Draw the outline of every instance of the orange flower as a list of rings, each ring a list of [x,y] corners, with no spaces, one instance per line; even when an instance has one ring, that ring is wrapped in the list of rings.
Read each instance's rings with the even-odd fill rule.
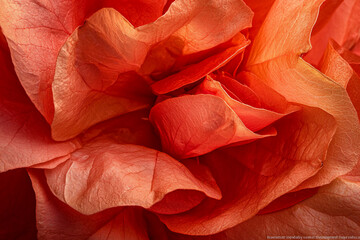
[[[360,147],[360,85],[359,26],[360,2],[356,0],[333,1],[315,0],[198,0],[154,1],[150,0],[122,1],[87,1],[1,0],[0,23],[3,34],[0,39],[0,59],[2,76],[0,80],[0,193],[2,197],[0,224],[0,239],[218,239],[264,239],[268,237],[309,237],[354,236],[360,232],[360,167],[359,163]]]

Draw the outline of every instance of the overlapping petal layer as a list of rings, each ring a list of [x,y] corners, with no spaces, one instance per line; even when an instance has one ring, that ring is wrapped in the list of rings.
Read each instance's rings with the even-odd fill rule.
[[[120,11],[133,25],[138,26],[154,21],[162,14],[166,1],[162,0],[141,0],[131,1],[123,0],[119,1],[109,0],[102,1],[90,0],[75,0],[53,1],[41,0],[37,1],[33,0],[18,0],[14,1],[6,0],[0,2],[1,7],[0,12],[0,25],[6,36],[12,53],[12,57],[15,68],[21,82],[26,92],[34,104],[49,123],[52,121],[54,112],[51,85],[54,77],[56,61],[60,49],[67,39],[78,26],[82,24],[84,20],[97,10],[103,7],[113,7]]]
[[[161,200],[166,194],[179,189],[194,190],[202,192],[209,197],[217,199],[221,198],[221,194],[213,180],[209,179],[205,182],[198,179],[182,164],[169,156],[159,151],[136,145],[124,144],[117,144],[107,139],[100,138],[86,145],[81,149],[71,154],[70,159],[64,163],[53,169],[45,170],[48,184],[53,193],[61,200],[82,213],[87,214],[92,214],[110,208],[120,206],[141,206],[145,208],[149,208],[153,205]]]
[[[222,197],[220,201],[209,199],[204,200],[200,205],[185,213],[174,215],[160,215],[160,219],[165,223],[170,230],[184,234],[197,235],[206,235],[216,233],[236,225],[252,217],[261,209],[275,199],[292,190],[302,182],[315,174],[320,170],[325,159],[327,149],[335,131],[336,124],[332,116],[319,109],[304,107],[303,110],[293,113],[277,121],[274,125],[278,132],[277,136],[261,139],[242,146],[225,148],[208,154],[199,159],[209,167],[222,192]]]
[[[338,127],[328,151],[327,161],[324,162],[324,166],[317,175],[307,181],[301,187],[314,187],[329,183],[338,176],[345,174],[351,170],[358,162],[360,151],[359,145],[355,143],[360,142],[360,129],[356,111],[345,89],[322,74],[301,59],[299,59],[300,54],[310,49],[309,36],[314,23],[319,5],[323,1],[293,1],[294,7],[286,10],[286,15],[283,15],[282,7],[286,6],[285,2],[280,0],[275,3],[255,40],[247,66],[247,68],[261,78],[264,82],[284,96],[289,101],[320,108],[326,111],[335,117]],[[265,48],[265,44],[271,40],[270,47]],[[308,16],[305,21],[300,21],[304,16]],[[278,22],[286,16],[286,21]],[[293,21],[294,16],[298,16],[296,21]],[[277,34],[280,30],[281,34]]]
[[[77,141],[60,142],[56,142],[51,139],[50,133],[50,129],[46,122],[28,98],[21,86],[14,71],[9,52],[5,40],[0,31],[0,69],[1,73],[0,84],[0,172],[23,167],[27,167],[63,156],[75,150],[78,144]]]
[[[251,25],[252,11],[241,1],[228,0],[216,1],[191,1],[181,0],[173,3],[165,14],[154,22],[135,28],[127,19],[114,9],[102,9],[89,18],[84,25],[72,34],[60,51],[56,66],[53,88],[55,109],[54,120],[52,124],[52,134],[54,139],[65,140],[75,136],[87,128],[96,123],[127,112],[147,107],[152,103],[151,91],[148,87],[149,77],[158,67],[168,64],[174,59],[173,52],[179,56],[200,52],[214,47],[231,39],[241,30]],[[194,82],[217,67],[219,67],[232,56],[249,44],[243,39],[239,45],[207,59],[205,63],[200,63],[205,72],[196,72],[198,76],[193,77],[187,76],[185,83],[180,76],[170,81],[177,84],[174,90],[188,83]],[[234,24],[228,25],[222,21],[224,17]],[[132,70],[140,73],[147,81],[135,73],[128,75]],[[116,85],[120,85],[115,92],[113,89]],[[163,73],[167,69],[162,69]]]
[[[233,240],[242,239],[261,239],[273,236],[306,236],[314,238],[330,236],[358,236],[360,229],[360,187],[359,183],[352,182],[347,180],[337,179],[329,185],[321,188],[316,195],[311,198],[300,203],[290,208],[274,213],[257,216],[243,223],[232,229],[226,231],[227,239]]]
[[[220,147],[237,142],[254,140],[270,136],[276,134],[272,129],[268,129],[263,135],[255,133],[247,128],[236,113],[229,106],[224,100],[219,97],[208,94],[200,94],[196,95],[187,95],[166,100],[153,107],[150,114],[150,119],[156,127],[159,133],[164,151],[179,158],[187,158],[202,155],[214,150]]]

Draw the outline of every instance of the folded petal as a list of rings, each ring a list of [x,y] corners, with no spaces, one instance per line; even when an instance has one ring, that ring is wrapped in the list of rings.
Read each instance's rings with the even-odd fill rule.
[[[249,130],[225,101],[219,97],[207,94],[200,94],[196,95],[187,95],[166,100],[153,107],[150,113],[150,120],[154,125],[159,133],[164,151],[179,158],[187,158],[201,155],[232,143],[258,139],[274,135],[274,132],[268,131],[262,135]]]
[[[314,33],[311,37],[311,42],[313,49],[306,55],[305,60],[312,64],[317,65],[321,59],[327,47],[327,45],[330,39],[334,39],[341,46],[351,50],[360,40],[360,34],[358,30],[360,27],[359,11],[360,13],[360,1],[356,0],[344,0],[339,3],[339,1],[326,1],[320,11],[320,17],[324,16],[328,21],[324,24],[321,17],[314,27]]]
[[[321,187],[318,193],[311,198],[300,203],[288,209],[273,213],[257,216],[225,232],[229,240],[246,239],[261,239],[278,236],[306,236],[314,239],[329,236],[342,236],[346,237],[357,236],[360,230],[360,184],[355,182],[338,179],[327,186]]]
[[[16,71],[22,84],[30,98],[37,108],[49,123],[52,121],[54,110],[53,105],[51,84],[53,80],[55,72],[56,59],[60,49],[66,40],[79,25],[88,17],[97,10],[103,7],[113,7],[120,11],[129,21],[138,26],[152,21],[161,16],[166,1],[162,0],[143,0],[129,1],[125,0],[121,1],[108,0],[99,2],[95,0],[83,1],[72,0],[56,1],[52,0],[48,1],[42,0],[37,1],[33,0],[18,0],[14,1],[6,0],[1,0],[0,19],[0,24],[9,43]]]
[[[166,54],[157,54],[150,50],[158,49],[158,45],[162,46],[158,51],[166,53],[171,48],[182,55],[191,54],[212,48],[231,39],[242,29],[251,25],[252,11],[241,1],[230,0],[214,1],[191,1],[181,0],[173,3],[164,15],[152,23],[135,28],[126,18],[114,9],[102,9],[89,18],[83,26],[75,31],[68,39],[60,51],[57,61],[54,81],[52,86],[55,108],[54,120],[52,124],[52,135],[55,140],[65,140],[73,137],[92,125],[99,122],[124,113],[147,107],[152,103],[151,92],[146,83],[140,76],[129,76],[123,74],[132,71],[147,72],[139,68],[151,68],[144,63],[148,54],[150,55],[150,65],[166,65],[169,61]],[[215,68],[219,67],[231,57],[246,46],[248,42],[244,41],[240,46],[227,50],[219,56],[216,55],[201,64],[204,71],[198,76],[189,77],[185,83],[179,83],[184,73],[171,82],[176,83],[175,89],[189,83],[196,81]],[[119,91],[111,90],[119,83],[122,87],[115,88]],[[194,66],[185,73],[193,72]],[[134,94],[123,95],[130,92]],[[229,26],[227,22],[233,22]]]
[[[24,169],[19,169],[0,174],[0,196],[1,200],[0,211],[0,239],[36,239],[36,233],[35,208],[35,197],[28,174]]]
[[[58,198],[83,214],[92,214],[110,208],[120,206],[140,206],[145,208],[149,208],[156,203],[163,199],[166,194],[179,189],[193,190],[202,192],[209,197],[219,199],[221,195],[214,181],[201,181],[195,176],[181,163],[166,154],[159,151],[136,145],[124,144],[118,144],[108,139],[99,138],[86,145],[82,148],[72,154],[70,159],[66,162],[53,169],[45,170],[47,181],[51,190]]]
[[[92,240],[114,240],[118,239],[141,240],[149,240],[147,232],[147,228],[145,220],[143,216],[143,210],[138,208],[133,208],[124,208],[121,212],[105,225],[100,229],[93,234],[87,239]]]
[[[157,94],[165,94],[169,92],[173,91],[184,86],[195,82],[199,80],[208,74],[216,70],[224,65],[238,54],[244,50],[246,46],[251,43],[248,41],[244,41],[242,44],[228,48],[225,50],[219,53],[207,58],[199,63],[191,65],[178,73],[172,75],[166,78],[156,82],[151,86],[153,91]]]
[[[42,170],[29,169],[31,170],[28,170],[36,196],[36,218],[38,234],[38,239],[43,240],[51,239],[58,240],[79,240],[86,239],[114,218],[121,210],[120,208],[111,210],[88,216],[81,214],[59,200],[52,194],[46,182],[46,179]]]
[[[304,188],[314,187],[329,183],[338,176],[349,172],[356,164],[360,154],[360,147],[356,143],[360,141],[360,128],[356,112],[345,89],[322,74],[298,57],[310,49],[309,39],[311,30],[316,19],[319,6],[322,1],[313,1],[309,0],[297,1],[287,1],[286,5],[283,0],[278,0],[274,4],[268,15],[267,19],[262,26],[255,40],[247,65],[247,69],[262,79],[265,83],[285,97],[288,101],[321,108],[335,117],[338,125],[338,129],[328,150],[327,161],[324,162],[324,166],[316,176],[303,184]]]
[[[75,150],[78,144],[76,141],[62,142],[56,142],[51,139],[50,129],[47,123],[33,105],[26,95],[16,76],[11,60],[10,54],[5,41],[4,42],[0,31],[0,70],[1,74],[0,85],[0,172],[23,167],[27,167],[63,156]]]
[[[357,111],[359,119],[360,119],[360,78],[358,74],[360,74],[360,57],[353,54],[345,49],[342,49],[335,41],[330,41],[328,45],[322,60],[319,65],[321,72],[339,84],[346,89],[352,102],[354,106]]]
[[[250,67],[251,71],[255,73],[263,79],[271,87],[283,95],[289,101],[304,104],[309,106],[318,107],[333,115],[336,120],[338,128],[330,145],[328,150],[327,159],[324,163],[324,166],[314,178],[310,179],[301,186],[305,188],[321,186],[330,182],[338,176],[345,174],[351,170],[356,164],[359,158],[360,152],[360,146],[356,143],[360,141],[360,128],[357,113],[345,89],[340,85],[331,80],[301,59],[294,64],[291,56],[287,56]]]
[[[284,116],[300,109],[299,107],[295,106],[290,107],[285,113],[279,113],[265,109],[261,108],[256,108],[252,106],[242,103],[230,97],[222,87],[220,82],[216,81],[212,79],[208,76],[196,90],[196,94],[210,94],[219,97],[224,100],[237,115],[244,124],[248,129],[254,132],[258,131],[268,126]]]
[[[277,198],[287,193],[321,169],[322,163],[325,159],[326,152],[336,128],[336,124],[332,116],[317,108],[304,107],[302,110],[286,116],[274,124],[278,132],[277,136],[261,139],[245,145],[215,151],[200,158],[201,162],[208,166],[221,190],[223,196],[221,200],[206,199],[199,205],[190,211],[176,215],[159,215],[161,221],[165,223],[170,230],[180,233],[194,235],[204,235],[213,234],[234,226],[252,217],[261,209]]]
[[[250,65],[261,63],[286,54],[289,54],[296,59],[300,54],[308,51],[311,47],[309,39],[310,34],[317,17],[320,4],[325,0],[276,0],[273,4],[267,16],[254,40],[253,44],[247,64]]]

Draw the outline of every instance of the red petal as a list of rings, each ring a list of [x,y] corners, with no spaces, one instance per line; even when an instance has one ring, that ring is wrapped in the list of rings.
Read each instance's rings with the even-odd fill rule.
[[[319,191],[315,196],[288,209],[279,212],[257,216],[225,232],[229,240],[246,239],[264,239],[277,236],[305,236],[314,239],[322,237],[328,239],[326,236],[342,236],[346,237],[357,236],[360,231],[360,215],[358,214],[360,210],[360,184],[338,179],[327,186],[321,187]]]
[[[51,139],[50,133],[50,129],[47,123],[37,111],[26,95],[15,74],[8,49],[6,43],[2,41],[2,35],[0,31],[0,71],[2,75],[0,81],[0,155],[1,161],[0,168],[0,172],[22,167],[28,167],[32,165],[48,161],[55,158],[65,155],[71,152],[76,148],[77,142],[56,142]]]
[[[299,191],[293,192],[288,193],[276,199],[267,206],[261,210],[258,214],[266,214],[278,211],[292,206],[315,195],[318,191],[318,188],[312,188],[310,189],[304,189]]]
[[[300,109],[299,107],[292,106],[292,108],[290,107],[285,114],[270,111],[266,109],[260,108],[256,108],[252,106],[247,105],[237,101],[231,98],[222,87],[220,83],[211,79],[211,77],[207,77],[200,86],[196,89],[196,94],[210,94],[222,98],[230,107],[237,115],[247,128],[254,132],[258,131],[262,129],[276,121],[284,116]],[[268,100],[271,101],[271,99]]]
[[[130,1],[124,0],[120,1],[108,0],[99,2],[95,0],[79,1],[70,0],[56,1],[52,0],[48,1],[42,0],[37,1],[33,0],[26,0],[16,1],[2,0],[0,12],[0,24],[9,42],[16,71],[22,84],[30,98],[49,123],[52,121],[54,111],[53,104],[51,86],[55,71],[56,59],[60,49],[66,40],[70,35],[84,20],[98,9],[105,7],[114,7],[130,20],[134,25],[141,25],[153,21],[161,15],[166,1],[162,0],[146,0]]]
[[[158,130],[162,143],[163,149],[168,153],[180,158],[187,158],[201,155],[209,152],[226,145],[237,142],[257,139],[267,137],[275,134],[270,132],[264,135],[257,134],[248,129],[232,109],[219,97],[206,94],[201,94],[197,95],[187,95],[166,100],[153,107],[150,114],[150,119]]]
[[[206,199],[197,207],[185,213],[177,215],[159,215],[161,220],[165,223],[170,230],[184,234],[199,235],[213,234],[234,226],[252,217],[262,208],[278,197],[290,191],[306,179],[312,176],[320,169],[325,157],[328,146],[335,131],[336,123],[330,115],[319,109],[305,107],[302,111],[298,111],[283,118],[274,124],[278,130],[278,136],[258,140],[252,143],[238,147],[219,150],[204,156],[202,160],[209,166],[224,196],[221,200]]]
[[[234,57],[245,49],[245,47],[251,42],[244,41],[242,45],[231,47],[222,52],[207,58],[199,63],[191,65],[180,72],[172,75],[155,83],[151,86],[153,91],[157,94],[165,94],[169,92],[173,91],[186,85],[197,81],[224,65]]]
[[[35,199],[34,192],[31,185],[31,182],[26,171],[22,169],[23,170],[15,170],[0,174],[0,196],[1,200],[0,211],[0,239],[36,239],[35,212]]]
[[[60,199],[75,209],[85,214],[90,214],[98,212],[108,208],[120,206],[141,206],[145,208],[149,208],[153,205],[161,200],[166,194],[179,189],[192,190],[200,191],[212,198],[221,198],[221,194],[214,182],[204,182],[195,177],[184,165],[167,155],[158,151],[140,146],[127,144],[117,144],[106,138],[99,138],[86,145],[81,149],[73,153],[68,161],[51,170],[45,170],[48,183],[54,194]]]
[[[93,234],[87,239],[92,240],[112,240],[121,239],[128,240],[126,239],[133,240],[149,240],[147,232],[146,223],[143,217],[143,211],[145,210],[134,208],[124,208],[120,213],[100,229]]]
[[[320,9],[320,15],[325,15],[327,19],[327,23],[325,24],[321,21],[315,25],[315,31],[311,38],[311,42],[313,49],[306,55],[305,60],[312,64],[317,65],[322,57],[325,50],[330,39],[334,39],[339,44],[347,49],[353,48],[360,40],[360,34],[358,30],[360,27],[360,20],[359,16],[360,8],[360,1],[356,0],[344,0],[338,7],[338,1],[327,1],[324,7]],[[332,7],[328,7],[329,4]]]

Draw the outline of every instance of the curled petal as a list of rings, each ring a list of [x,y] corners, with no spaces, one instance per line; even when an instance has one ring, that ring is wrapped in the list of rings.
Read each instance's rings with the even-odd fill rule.
[[[153,21],[161,16],[166,0],[136,0],[132,1],[122,0],[118,1],[112,0],[97,1],[95,0],[66,0],[62,1],[46,0],[0,0],[0,24],[9,43],[16,71],[22,85],[32,101],[43,116],[50,124],[53,118],[54,110],[51,85],[54,77],[56,61],[59,51],[67,39],[78,26],[82,24],[84,20],[97,10],[103,7],[114,7],[124,15],[131,22],[137,26]]]
[[[234,226],[252,217],[261,209],[277,198],[287,193],[320,170],[325,159],[326,152],[336,128],[336,124],[332,116],[317,108],[305,107],[301,110],[286,116],[274,124],[278,132],[277,136],[257,140],[251,143],[237,147],[221,149],[203,156],[200,160],[209,167],[223,194],[223,198],[219,201],[211,199],[207,199],[190,211],[176,215],[159,215],[161,221],[165,223],[170,230],[180,233],[194,235],[204,235],[213,234]]]
[[[236,114],[222,98],[207,94],[199,94],[197,95],[187,95],[166,100],[153,107],[150,113],[150,119],[156,127],[159,133],[164,151],[177,157],[182,158],[187,158],[202,155],[223,146],[233,143],[258,139],[274,135],[273,131],[268,131],[263,134],[257,134],[247,128]]]
[[[65,142],[56,142],[51,139],[50,129],[47,123],[33,105],[26,95],[15,74],[14,67],[11,62],[11,58],[5,40],[4,42],[0,31],[0,70],[2,75],[0,81],[0,172],[6,171],[12,169],[30,166],[41,163],[60,157],[64,156],[75,150],[79,144],[76,140]]]
[[[251,70],[264,79],[268,85],[278,91],[290,101],[321,108],[335,117],[338,127],[333,139],[329,147],[327,157],[327,161],[324,162],[324,166],[317,175],[310,179],[301,186],[305,188],[319,186],[329,183],[338,176],[345,174],[351,170],[356,164],[359,158],[360,152],[360,147],[356,143],[360,141],[360,128],[357,113],[345,89],[340,85],[331,80],[301,59],[299,59],[294,67],[291,56],[285,56],[262,64],[252,66]]]
[[[309,51],[311,47],[310,40],[310,34],[317,17],[320,4],[325,0],[276,0],[273,5],[255,38],[247,64],[250,65],[261,63],[283,55],[289,54],[296,59],[300,54]]]
[[[197,89],[196,94],[210,94],[222,98],[231,108],[237,115],[241,120],[247,128],[254,132],[258,131],[266,127],[284,116],[300,109],[299,107],[295,106],[290,106],[285,113],[279,113],[265,109],[261,108],[257,108],[241,103],[230,97],[222,87],[220,82],[215,81],[208,76],[203,82]],[[271,102],[271,98],[267,100]]]
[[[66,162],[53,169],[45,170],[47,181],[52,191],[58,198],[83,214],[92,214],[110,208],[120,206],[141,206],[145,208],[149,208],[156,203],[163,199],[166,194],[179,189],[193,190],[202,192],[209,197],[219,199],[221,195],[214,181],[201,181],[188,170],[184,165],[167,155],[158,151],[137,145],[123,144],[117,144],[108,139],[104,139],[100,138],[91,142],[72,154],[70,159]]]
[[[311,198],[295,205],[288,209],[274,213],[257,216],[233,228],[226,231],[227,239],[233,240],[242,239],[261,239],[272,236],[304,236],[316,238],[330,236],[357,236],[360,230],[360,217],[359,213],[360,209],[360,186],[358,182],[354,182],[338,179],[327,186],[321,187],[317,194]]]

